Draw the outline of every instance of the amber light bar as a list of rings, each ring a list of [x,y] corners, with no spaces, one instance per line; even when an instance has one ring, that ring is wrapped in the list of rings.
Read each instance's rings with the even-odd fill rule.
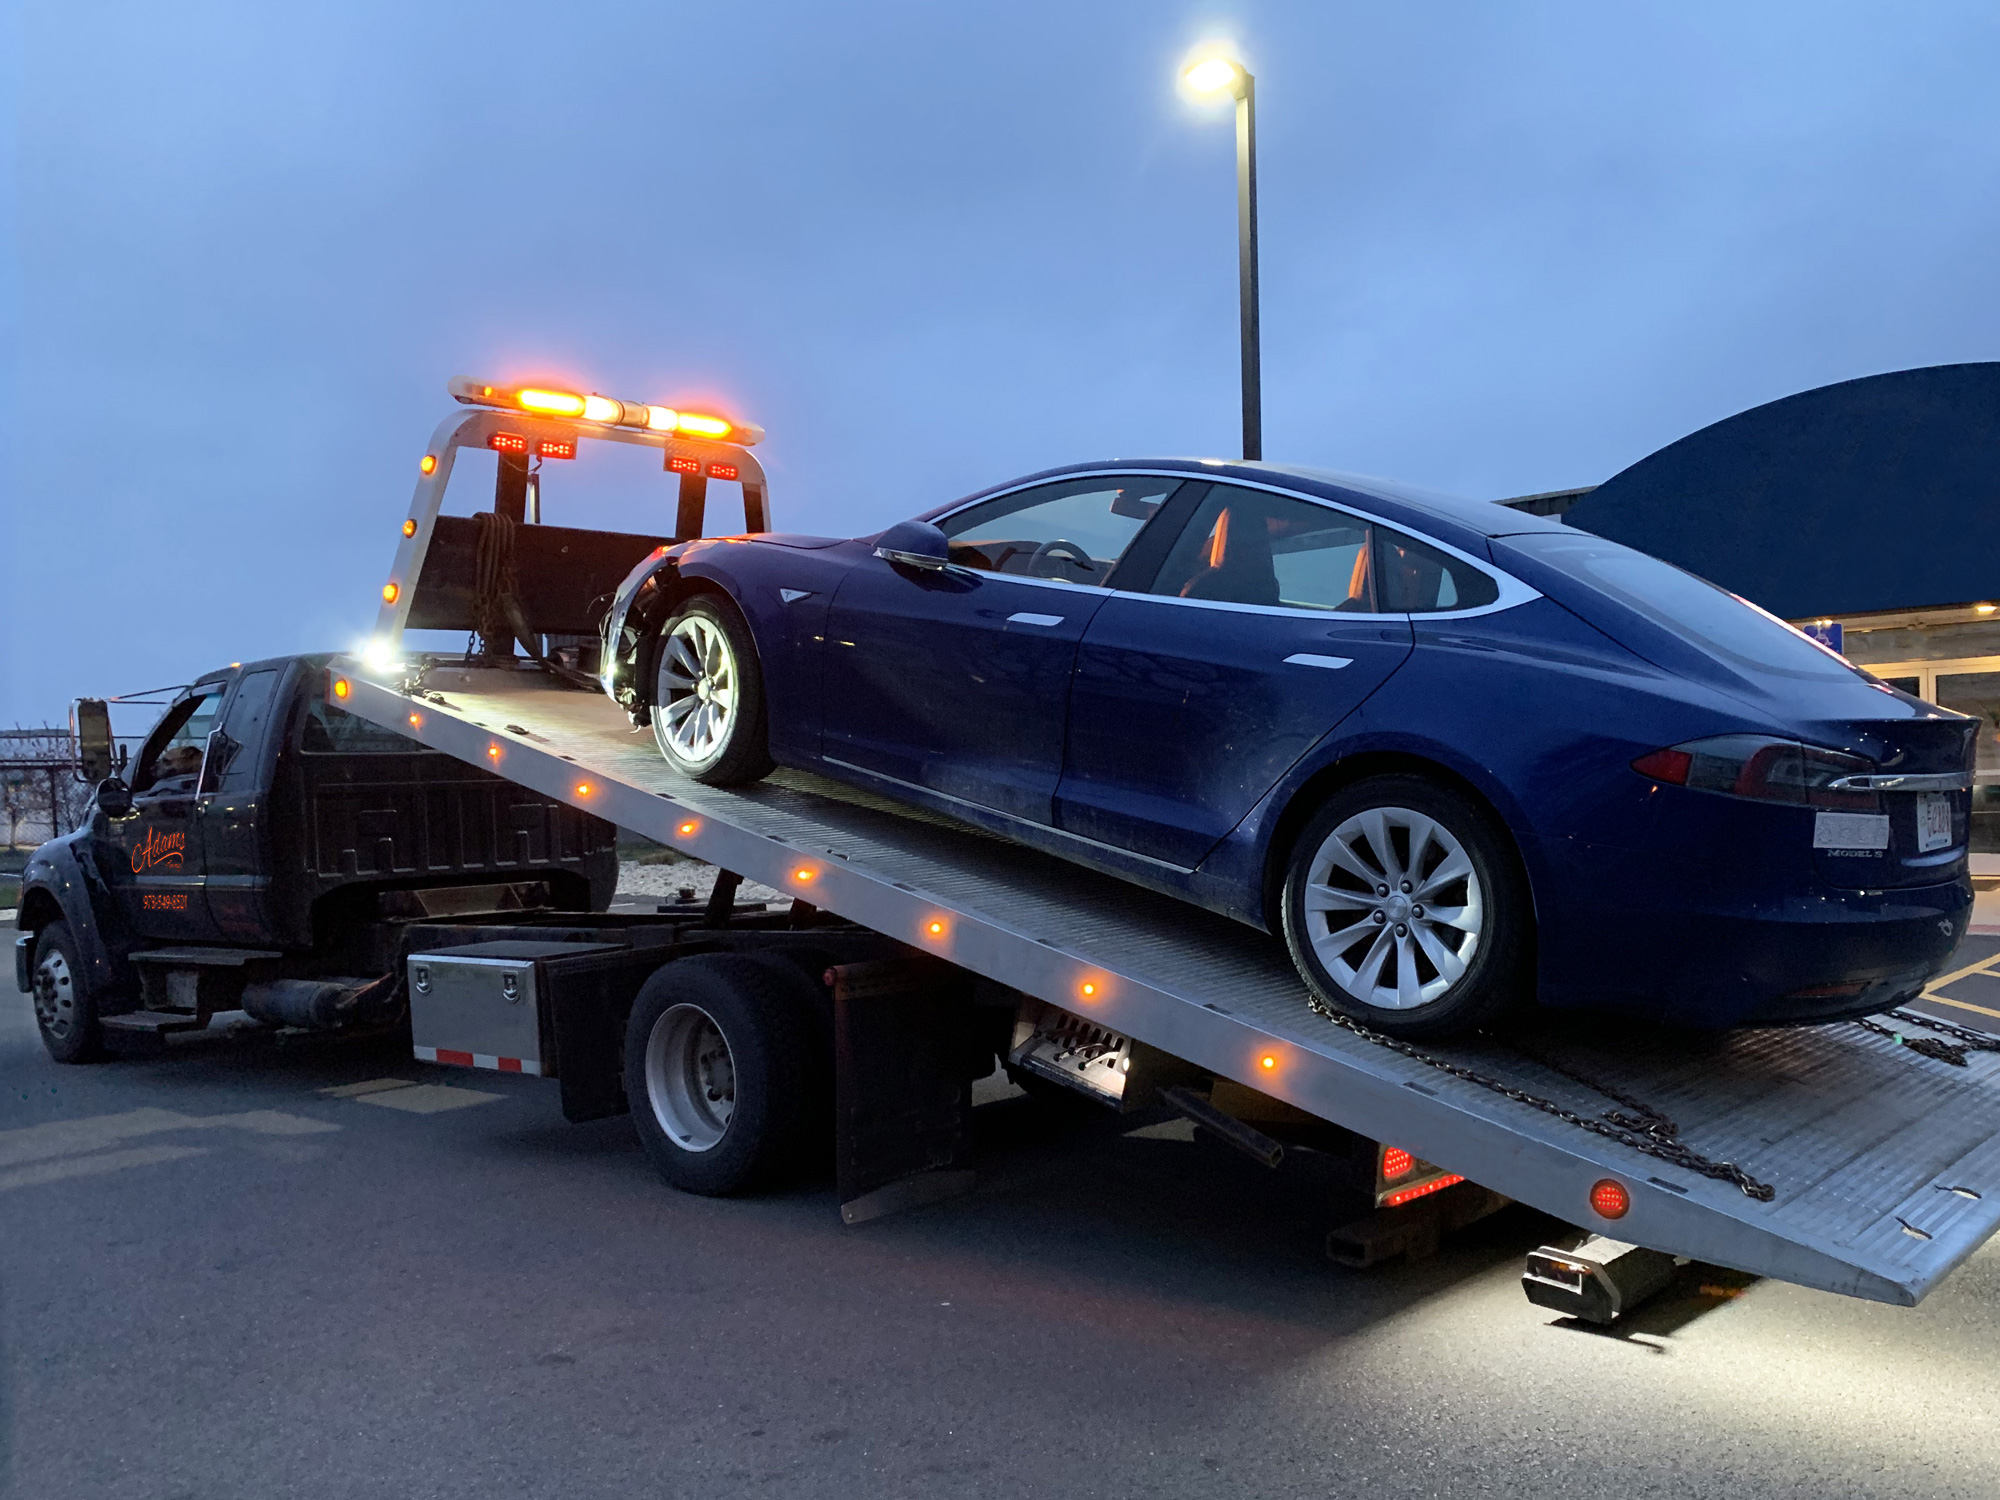
[[[724,441],[747,447],[761,440],[765,431],[756,424],[737,422],[709,413],[689,412],[661,406],[566,390],[552,385],[497,385],[457,376],[448,383],[449,394],[463,404],[526,412],[539,416],[716,441]]]

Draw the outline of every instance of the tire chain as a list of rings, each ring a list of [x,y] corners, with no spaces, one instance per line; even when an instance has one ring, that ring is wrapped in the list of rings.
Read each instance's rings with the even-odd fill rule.
[[[1554,1101],[1373,1030],[1308,993],[1308,1004],[1316,1014],[1349,1032],[1407,1058],[1486,1089],[1576,1127],[1688,1171],[1736,1186],[1744,1195],[1758,1202],[1772,1202],[1777,1191],[1735,1164],[1706,1157],[1679,1139],[1679,1127],[1670,1117],[1626,1093],[1514,1046],[1523,1057],[1624,1106],[1587,1117]]]
[[[1872,1020],[1857,1020],[1855,1024],[1872,1033],[1889,1039],[1921,1055],[1957,1067],[1968,1067],[1966,1054],[1971,1051],[2000,1052],[2000,1038],[1952,1023],[1906,1010],[1893,1010],[1887,1013],[1891,1019],[1919,1026],[1955,1039],[1949,1043],[1932,1037],[1910,1037]]]

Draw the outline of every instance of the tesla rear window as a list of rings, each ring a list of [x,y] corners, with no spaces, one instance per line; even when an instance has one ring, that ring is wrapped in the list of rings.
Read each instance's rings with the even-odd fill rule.
[[[1691,573],[1636,550],[1579,532],[1525,534],[1508,539],[1511,544],[1633,609],[1681,637],[1720,656],[1765,670],[1798,677],[1851,680],[1859,675],[1847,662],[1761,609]]]

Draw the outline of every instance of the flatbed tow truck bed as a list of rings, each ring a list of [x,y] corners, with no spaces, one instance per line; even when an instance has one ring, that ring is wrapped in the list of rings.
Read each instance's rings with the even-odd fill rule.
[[[1696,1036],[1656,1034],[1589,1018],[1546,1016],[1529,1037],[1419,1048],[1385,1044],[1315,1014],[1278,941],[1216,915],[928,815],[911,813],[834,783],[784,770],[749,788],[722,791],[679,778],[609,699],[559,684],[542,671],[431,666],[416,694],[370,680],[354,661],[347,710],[532,789],[1041,999],[1359,1133],[1396,1144],[1511,1199],[1647,1248],[1861,1298],[1912,1306],[2000,1226],[2000,1052],[1970,1050],[1959,1067],[1854,1024]],[[1769,1199],[1637,1149],[1553,1112],[1597,1122],[1635,1100],[1673,1122],[1657,1132],[1772,1189]],[[1609,1177],[1629,1192],[1629,1212],[1614,1223],[1592,1215],[1592,1189]]]

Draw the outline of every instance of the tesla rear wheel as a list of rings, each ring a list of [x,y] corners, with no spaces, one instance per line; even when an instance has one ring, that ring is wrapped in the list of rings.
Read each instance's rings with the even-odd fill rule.
[[[1283,931],[1294,962],[1319,1000],[1378,1031],[1405,1038],[1441,1037],[1478,1028],[1513,1006],[1526,990],[1531,918],[1525,887],[1509,838],[1491,813],[1460,792],[1417,776],[1393,775],[1362,781],[1335,794],[1310,820],[1295,846],[1283,890]]]
[[[657,743],[668,763],[692,779],[720,787],[758,780],[771,770],[761,672],[748,629],[732,605],[713,596],[698,595],[679,608],[663,625],[657,652],[651,717]]]
[[[43,928],[35,945],[32,978],[33,1006],[45,1049],[59,1063],[92,1062],[103,1055],[96,1005],[75,955],[75,944],[64,922],[56,921]]]

